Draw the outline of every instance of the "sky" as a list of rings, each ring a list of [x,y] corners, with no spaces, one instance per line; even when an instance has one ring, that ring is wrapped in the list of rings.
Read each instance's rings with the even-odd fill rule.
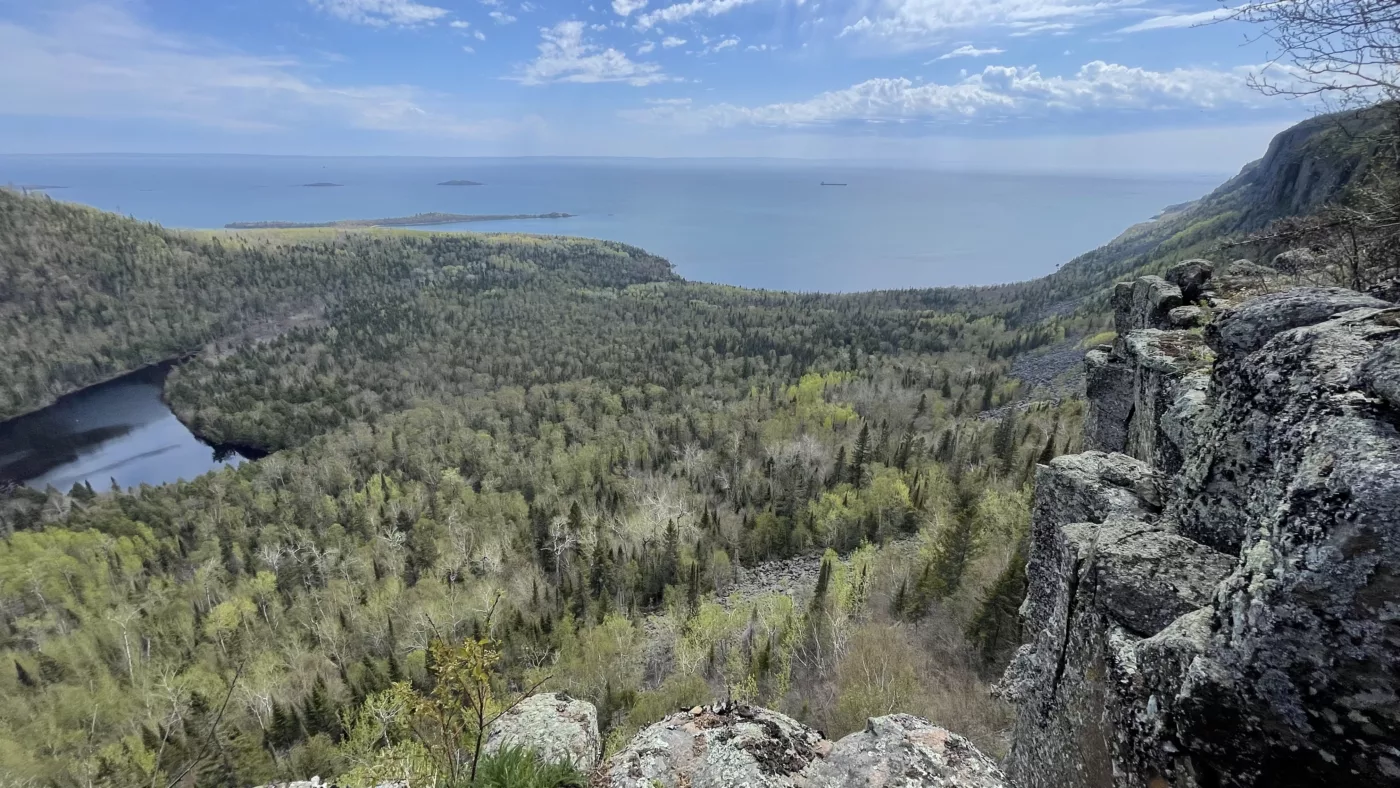
[[[1229,8],[1208,0],[180,0],[0,0],[0,153],[145,152],[316,155],[779,157],[889,161],[922,166],[1107,172],[1228,173],[1262,154],[1272,135],[1311,113],[1304,105],[1261,95],[1247,85],[1273,54],[1247,24],[1221,19]]]

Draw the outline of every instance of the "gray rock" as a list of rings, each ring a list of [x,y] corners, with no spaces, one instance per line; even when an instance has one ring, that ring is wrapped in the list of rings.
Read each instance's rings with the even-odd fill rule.
[[[1168,314],[1168,320],[1172,327],[1182,329],[1196,328],[1205,324],[1207,314],[1205,310],[1197,306],[1183,306],[1172,309]]]
[[[1074,786],[1141,788],[1391,786],[1400,784],[1400,555],[1400,310],[1369,296],[1333,288],[1302,288],[1255,297],[1226,310],[1205,331],[1218,359],[1170,352],[1180,333],[1133,329],[1089,365],[1112,370],[1118,384],[1090,390],[1115,397],[1085,428],[1112,435],[1125,408],[1124,449],[1141,459],[1097,453],[1060,458],[1037,474],[1024,620],[1031,642],[1017,653],[998,690],[1019,706],[1007,776],[1023,788]],[[1279,278],[1265,268],[1235,264],[1237,276]],[[1142,286],[1115,291],[1129,311]],[[1153,496],[1130,493],[1148,478],[1161,485]]]
[[[832,745],[817,732],[780,713],[756,707],[722,703],[674,714],[642,730],[625,748],[609,759],[594,777],[593,785],[599,788],[790,788],[799,784],[796,778]]]
[[[596,708],[591,703],[573,698],[563,692],[539,694],[529,697],[503,716],[491,727],[483,747],[484,752],[491,753],[507,746],[523,747],[534,751],[548,761],[568,761],[581,770],[588,771],[597,765],[601,750]]]
[[[1298,248],[1284,251],[1275,256],[1272,262],[1272,268],[1280,272],[1292,274],[1310,271],[1316,269],[1320,263],[1318,255],[1305,248]]]
[[[1087,353],[1084,360],[1087,403],[1084,428],[1084,444],[1087,449],[1109,452],[1122,452],[1126,449],[1128,422],[1132,415],[1133,399],[1133,369],[1124,362],[1114,357],[1109,349],[1099,348]]]
[[[833,744],[811,729],[779,713],[750,705],[720,703],[673,714],[645,729],[594,774],[593,786],[612,788],[843,788],[854,786],[876,788],[1006,788],[1006,782],[995,764],[966,740],[917,717],[901,714],[869,719],[866,728]]]
[[[1320,323],[1344,312],[1360,308],[1385,309],[1392,305],[1379,299],[1341,288],[1320,287],[1316,288],[1298,288],[1262,296],[1222,313],[1206,331],[1207,342],[1221,355],[1235,357],[1256,351],[1278,333],[1293,328]]]
[[[926,720],[905,713],[869,719],[865,730],[841,738],[825,757],[817,760],[795,783],[806,788],[1006,788],[1005,778],[995,764],[964,738],[933,725]]]
[[[1400,303],[1400,277],[1393,277],[1388,279],[1375,283],[1366,288],[1366,294],[1391,303]]]
[[[1169,267],[1165,273],[1164,278],[1179,288],[1186,303],[1194,303],[1199,299],[1214,271],[1214,265],[1210,261],[1199,259],[1192,259],[1177,263]]]

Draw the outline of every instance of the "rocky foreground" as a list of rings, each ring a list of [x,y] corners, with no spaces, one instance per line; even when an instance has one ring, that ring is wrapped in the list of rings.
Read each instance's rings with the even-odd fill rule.
[[[488,746],[529,746],[590,771],[598,788],[895,788],[1214,788],[1400,785],[1400,310],[1395,303],[1337,288],[1283,288],[1284,280],[1273,270],[1240,261],[1218,274],[1206,261],[1187,261],[1160,277],[1145,277],[1115,289],[1117,339],[1086,358],[1086,453],[1057,458],[1037,473],[1023,645],[998,690],[1020,708],[1005,773],[964,739],[923,719],[899,714],[870,719],[865,729],[834,742],[781,713],[724,703],[679,711],[645,729],[602,764],[595,710],[585,702],[554,694],[532,697],[496,726]]]

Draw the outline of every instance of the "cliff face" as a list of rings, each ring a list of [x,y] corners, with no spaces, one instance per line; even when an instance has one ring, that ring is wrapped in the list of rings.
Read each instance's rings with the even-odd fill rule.
[[[1271,292],[1279,282],[1270,270],[1240,262],[1217,274],[1202,260],[1116,287],[1114,301],[1119,337],[1086,357],[1089,404],[1084,454],[1060,457],[1038,471],[1025,621],[1031,639],[1009,667],[1002,690],[1020,706],[1007,775],[1018,786],[1200,787],[1400,784],[1400,386],[1400,307],[1350,291],[1312,287]]]

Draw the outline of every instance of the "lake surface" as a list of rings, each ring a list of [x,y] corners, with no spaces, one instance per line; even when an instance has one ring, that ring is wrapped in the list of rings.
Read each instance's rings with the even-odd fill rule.
[[[833,291],[999,283],[1038,277],[1172,204],[1200,197],[1224,180],[1224,176],[1193,176],[1174,179],[968,173],[781,160],[716,160],[340,158],[232,156],[6,156],[0,156],[0,183],[65,186],[49,194],[173,227],[216,228],[233,221],[324,221],[394,217],[434,211],[471,214],[568,212],[575,218],[447,225],[424,229],[548,233],[602,238],[632,243],[670,260],[687,279],[762,288]],[[453,179],[476,180],[486,185],[454,187],[435,185]],[[320,182],[342,184],[335,187],[305,187]],[[822,187],[822,180],[849,185]]]
[[[210,470],[242,462],[244,458],[233,452],[220,452],[196,439],[161,400],[161,392],[170,364],[154,366],[65,397],[49,408],[0,424],[0,480],[22,482],[41,491],[50,485],[66,493],[75,483],[86,482],[99,492],[109,489],[114,480],[122,488],[192,479]]]

